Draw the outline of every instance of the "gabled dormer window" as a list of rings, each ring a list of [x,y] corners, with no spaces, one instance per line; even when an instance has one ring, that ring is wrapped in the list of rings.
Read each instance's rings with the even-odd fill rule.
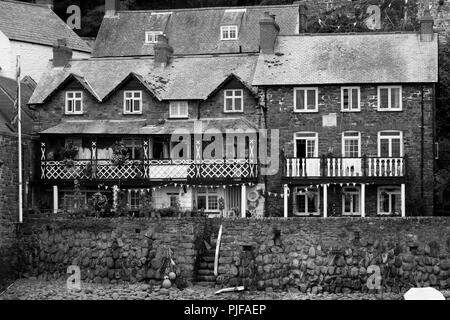
[[[237,40],[238,38],[238,27],[235,25],[231,25],[229,26],[221,26],[221,40]]]
[[[164,33],[161,31],[146,31],[145,34],[145,43],[148,44],[152,44],[156,43],[158,39],[158,35],[160,35]]]
[[[142,112],[142,91],[124,91],[124,114],[141,114]]]
[[[186,101],[172,101],[170,102],[169,113],[169,117],[172,118],[188,118],[188,102]]]
[[[68,114],[82,114],[83,112],[83,92],[81,91],[68,91],[66,92],[65,101],[65,113]]]

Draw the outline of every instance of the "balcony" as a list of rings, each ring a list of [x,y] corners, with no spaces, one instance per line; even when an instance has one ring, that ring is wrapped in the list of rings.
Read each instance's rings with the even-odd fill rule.
[[[140,180],[155,181],[174,180],[191,181],[216,180],[252,180],[257,178],[258,174],[258,166],[255,161],[247,159],[212,159],[190,160],[157,159],[135,160],[126,161],[123,165],[114,165],[110,160],[102,159],[97,160],[73,160],[69,165],[64,161],[41,161],[41,180],[48,180]]]
[[[286,158],[284,165],[284,176],[288,178],[330,178],[334,177],[343,178],[366,177],[375,178],[379,177],[383,178],[400,177],[404,177],[405,173],[405,167],[406,161],[404,157],[396,158],[368,157],[365,156],[360,158],[329,157],[307,158]]]

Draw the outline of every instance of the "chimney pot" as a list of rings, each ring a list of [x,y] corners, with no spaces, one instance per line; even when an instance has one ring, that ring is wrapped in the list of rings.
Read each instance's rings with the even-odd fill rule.
[[[275,22],[275,15],[272,15],[268,12],[264,12],[263,18],[259,21],[260,27],[260,47],[262,53],[273,53],[276,39],[278,35],[280,29],[279,25]]]
[[[106,0],[105,3],[105,16],[109,17],[113,17],[116,16],[117,11],[120,9],[120,0]]]
[[[433,40],[433,30],[434,20],[431,15],[429,9],[426,9],[423,14],[422,18],[420,20],[420,40],[425,42],[429,42]]]
[[[62,39],[58,39],[56,45],[53,46],[53,66],[56,67],[64,67],[72,58],[72,49],[68,47],[67,46],[67,39],[63,38]]]
[[[164,35],[158,35],[158,39],[156,44],[154,46],[154,55],[155,63],[165,66],[169,63],[174,51],[172,47],[170,46],[168,42],[168,38]]]

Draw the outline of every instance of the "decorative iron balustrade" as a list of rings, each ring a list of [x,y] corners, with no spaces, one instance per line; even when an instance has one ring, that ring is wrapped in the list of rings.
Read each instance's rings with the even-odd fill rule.
[[[315,177],[403,177],[405,174],[405,166],[406,160],[402,157],[398,158],[380,157],[362,157],[356,158],[334,157],[318,157],[314,158],[285,158],[284,171],[286,177],[300,178]]]
[[[100,160],[71,160],[68,166],[66,161],[41,161],[41,179],[48,180],[54,180],[95,179],[102,180],[135,179],[163,180],[168,179],[182,180],[221,179],[248,179],[257,178],[258,174],[258,167],[257,163],[248,159],[192,160],[150,159],[146,160],[129,160],[121,165],[115,165],[109,160],[98,159]]]

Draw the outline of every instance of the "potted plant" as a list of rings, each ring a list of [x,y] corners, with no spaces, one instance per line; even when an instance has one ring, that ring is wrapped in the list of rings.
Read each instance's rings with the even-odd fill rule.
[[[112,145],[113,154],[111,158],[111,161],[113,165],[118,166],[122,166],[129,159],[129,155],[128,150],[125,145],[122,141],[117,141]]]
[[[70,168],[74,166],[74,159],[78,153],[78,147],[76,146],[71,142],[69,143],[67,143],[64,148],[60,152],[63,159],[63,161],[62,161],[67,168]]]
[[[107,197],[103,194],[99,192],[97,192],[90,198],[89,202],[90,206],[95,210],[97,216],[103,215],[106,211],[108,205],[108,201]]]

